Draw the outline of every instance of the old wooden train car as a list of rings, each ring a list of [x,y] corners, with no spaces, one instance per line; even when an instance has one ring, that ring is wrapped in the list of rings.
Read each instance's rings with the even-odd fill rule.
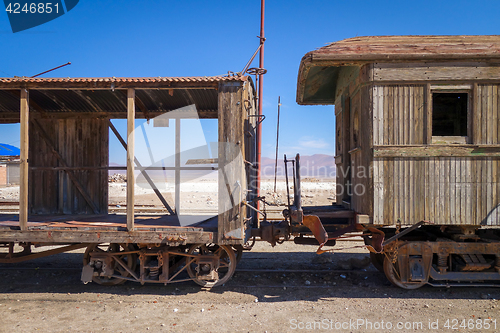
[[[141,282],[168,283],[183,280],[193,280],[202,286],[212,286],[226,282],[234,272],[237,254],[250,235],[250,227],[256,223],[255,201],[257,188],[251,185],[256,175],[256,127],[260,119],[256,114],[253,82],[248,76],[216,77],[100,78],[0,78],[0,123],[20,123],[20,189],[18,214],[0,214],[0,245],[5,248],[0,255],[0,263],[13,263],[86,247],[82,277],[83,282],[94,281],[101,284],[118,284],[129,280]],[[210,216],[189,215],[180,211],[181,177],[183,173],[201,173],[217,170],[219,191],[218,210]],[[152,163],[138,160],[135,149],[135,118],[154,122],[154,127],[173,127],[172,137],[156,137],[164,149],[170,147],[174,153],[167,163]],[[194,119],[215,119],[217,123],[215,145],[210,156],[208,146],[197,147],[190,153],[181,149],[182,142],[195,134],[184,126]],[[108,171],[126,169],[126,214],[109,214],[108,209]],[[134,193],[139,178],[152,188],[164,206],[165,214],[145,215],[135,210]],[[174,199],[167,201],[152,175],[156,171],[173,173]],[[126,152],[126,166],[109,165],[110,135],[115,135]],[[126,136],[112,123],[111,119],[126,119]],[[31,252],[34,246],[49,246],[46,251]]]
[[[285,162],[294,190],[281,219],[270,220],[260,206],[258,152],[261,116],[256,110],[257,100],[252,80],[245,76],[173,78],[0,79],[0,123],[21,123],[21,142],[19,214],[0,215],[0,243],[8,250],[1,252],[0,263],[16,262],[85,247],[82,280],[112,285],[130,281],[160,283],[193,280],[202,286],[215,286],[228,280],[234,272],[238,257],[248,240],[253,237],[275,244],[291,239],[296,243],[324,246],[334,245],[337,238],[347,234],[363,236],[374,264],[397,286],[410,289],[424,285],[449,286],[500,285],[500,176],[498,171],[500,155],[500,36],[394,36],[390,37],[358,37],[334,43],[306,54],[300,63],[296,101],[301,105],[335,104],[337,190],[336,205],[305,207],[301,204],[300,157]],[[218,171],[218,211],[210,216],[190,216],[180,212],[181,173]],[[151,120],[158,127],[174,127],[174,136],[164,143],[173,147],[174,154],[168,163],[142,164],[135,151],[135,118]],[[109,165],[110,129],[127,151],[126,214],[109,214],[108,209],[108,173],[121,167]],[[186,155],[181,146],[184,121],[197,118],[217,119],[218,138],[211,156],[203,146]],[[165,208],[165,214],[142,214],[135,210],[136,178],[151,187]],[[151,174],[156,171],[174,172],[174,205],[164,198]],[[110,119],[128,119],[125,139]],[[31,252],[32,246],[53,246],[42,252]]]
[[[500,109],[500,36],[381,36],[377,37],[357,37],[336,42],[306,54],[300,64],[297,89],[297,102],[302,105],[335,105],[336,133],[337,203],[355,211],[358,223],[364,226],[366,243],[371,246],[373,263],[384,271],[390,281],[403,288],[416,288],[427,283],[435,285],[473,285],[477,283],[494,284],[500,281]]]

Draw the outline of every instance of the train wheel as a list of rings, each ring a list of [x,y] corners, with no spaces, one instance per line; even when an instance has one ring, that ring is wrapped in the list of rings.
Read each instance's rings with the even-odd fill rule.
[[[132,271],[136,270],[137,262],[137,255],[129,253],[121,255],[118,253],[123,252],[134,251],[135,249],[131,244],[120,244],[112,243],[110,244],[96,244],[88,246],[84,254],[83,263],[85,267],[91,260],[91,253],[116,253],[118,258]],[[114,277],[98,276],[93,276],[93,281],[101,285],[116,285],[123,284],[127,280]],[[124,277],[129,277],[130,273],[121,265],[116,260],[111,260],[115,275],[120,275]]]
[[[384,270],[384,261],[385,255],[382,253],[378,253],[370,252],[370,258],[373,265],[377,270],[383,273],[385,273]]]
[[[419,282],[403,283],[400,277],[399,266],[397,263],[393,264],[392,259],[384,255],[383,269],[386,276],[389,281],[394,285],[401,288],[406,289],[417,289],[421,287],[427,283],[425,282]]]
[[[210,288],[224,284],[231,278],[235,271],[237,263],[235,252],[231,246],[220,246],[213,244],[200,244],[196,245],[193,245],[187,253],[195,257],[186,257],[186,269],[190,277],[193,281],[201,286]]]

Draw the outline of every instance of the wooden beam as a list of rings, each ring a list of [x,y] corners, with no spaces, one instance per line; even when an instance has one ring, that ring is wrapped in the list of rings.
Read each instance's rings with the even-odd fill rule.
[[[99,214],[100,213],[98,208],[95,204],[90,196],[76,177],[71,169],[69,169],[69,166],[66,161],[56,149],[55,145],[50,138],[38,121],[35,118],[32,122],[38,130],[41,136],[45,141],[47,145],[52,151],[62,166],[66,168],[65,172],[69,175],[68,176],[75,186],[80,193],[89,205],[95,214]]]
[[[472,104],[469,108],[468,121],[469,122],[468,127],[469,143],[479,143],[481,136],[481,124],[480,120],[481,112],[480,105],[481,101],[481,97],[479,94],[478,84],[474,82],[472,89]]]
[[[172,244],[176,246],[188,244],[214,243],[214,233],[205,231],[200,228],[178,228],[174,227],[162,228],[158,228],[154,231],[150,231],[149,228],[143,228],[132,232],[122,231],[123,227],[117,226],[110,230],[101,230],[98,228],[84,228],[66,227],[50,228],[43,230],[32,230],[28,233],[17,230],[1,230],[0,235],[0,242],[10,242],[14,239],[20,242],[41,242],[62,243],[64,244],[77,242],[82,243],[160,243],[168,245]]]
[[[28,158],[29,154],[29,97],[27,89],[21,89],[20,100],[20,176],[19,221],[20,229],[23,231],[27,230],[28,214],[28,180],[29,162]]]
[[[28,101],[30,108],[40,113],[42,117],[44,117],[45,118],[47,116],[45,110],[38,105],[34,100],[30,99],[28,99]],[[11,95],[17,98],[20,98],[21,95],[19,91],[15,90],[3,90],[5,91]]]
[[[127,227],[128,231],[134,231],[134,210],[135,200],[134,196],[135,182],[134,165],[135,149],[135,135],[134,131],[135,127],[135,89],[129,88],[127,94],[127,203]]]
[[[442,157],[460,157],[479,158],[483,157],[492,158],[500,158],[500,145],[476,145],[464,144],[462,145],[440,145],[404,146],[376,146],[373,148],[374,158],[419,158]]]
[[[491,63],[471,62],[458,62],[444,63],[440,62],[430,63],[426,63],[424,67],[418,63],[400,63],[382,62],[374,65],[373,72],[374,81],[402,81],[413,80],[417,81],[442,80],[481,80],[498,79],[500,72],[500,66],[492,65]]]
[[[432,97],[431,84],[427,82],[425,89],[424,99],[425,99],[424,122],[424,144],[431,144],[432,140]]]
[[[51,111],[50,110],[45,112],[42,118],[49,119],[95,119],[100,118],[123,119],[127,118],[127,112],[113,112],[115,111],[107,112],[106,111],[100,112],[75,112],[71,111],[67,112]],[[183,119],[217,119],[218,115],[217,110],[198,110],[198,116],[189,118],[188,116],[180,117]],[[19,122],[19,112],[0,112],[0,123],[4,123],[6,120],[10,122]],[[164,111],[160,111],[148,112],[150,119],[163,115],[172,110],[168,110]],[[138,113],[136,119],[143,118],[142,114]],[[30,102],[30,107],[34,110],[39,111],[33,107],[34,106]]]
[[[217,164],[218,162],[218,158],[211,158],[207,159],[190,159],[186,161],[186,165],[204,164]]]

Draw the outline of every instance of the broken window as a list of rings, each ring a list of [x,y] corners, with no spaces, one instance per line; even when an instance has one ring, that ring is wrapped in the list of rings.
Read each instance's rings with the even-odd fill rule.
[[[464,92],[432,92],[432,136],[447,137],[464,137],[461,143],[466,143],[467,131],[468,105],[468,93]]]

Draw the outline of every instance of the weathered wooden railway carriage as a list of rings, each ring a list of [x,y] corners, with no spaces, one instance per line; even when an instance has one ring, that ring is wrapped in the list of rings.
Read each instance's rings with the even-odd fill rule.
[[[220,77],[134,78],[56,78],[52,79],[0,78],[0,123],[21,123],[21,162],[19,214],[0,214],[0,244],[10,250],[0,255],[0,262],[16,262],[87,246],[86,265],[82,278],[108,284],[120,283],[128,279],[143,282],[172,282],[185,269],[190,278],[203,285],[223,282],[231,276],[235,266],[235,255],[231,247],[241,248],[248,238],[256,216],[252,209],[247,209],[257,195],[257,189],[250,186],[257,174],[256,166],[257,122],[253,82],[246,76]],[[214,216],[191,216],[197,223],[189,223],[190,216],[180,215],[180,179],[183,172],[207,172],[219,169],[219,207]],[[150,119],[161,126],[175,126],[175,140],[164,144],[175,148],[174,165],[143,165],[134,155],[135,118]],[[184,121],[193,117],[218,119],[218,155],[208,159],[204,156],[186,162],[180,147]],[[118,168],[109,165],[109,138],[110,128],[127,152],[127,214],[108,214],[108,171]],[[165,214],[150,215],[138,214],[134,209],[135,171],[140,172],[165,206]],[[167,202],[148,174],[157,170],[175,172],[174,201]],[[127,119],[127,134],[124,139],[109,119]],[[30,253],[31,244],[48,245],[69,245],[40,253]],[[14,252],[14,243],[23,244],[25,251],[18,253]],[[138,260],[141,265],[138,273],[135,266]],[[104,248],[98,243],[112,243]],[[201,244],[217,243],[209,246]]]
[[[387,37],[357,37],[337,42],[308,53],[302,59],[299,72],[297,102],[304,105],[335,104],[336,126],[337,202],[354,210],[364,224],[378,227],[395,225],[410,226],[420,221],[432,221],[436,227],[420,227],[421,240],[442,240],[436,243],[421,242],[411,245],[420,248],[401,258],[404,248],[399,251],[399,265],[396,282],[407,288],[418,286],[426,282],[431,274],[434,280],[499,280],[500,256],[498,231],[475,232],[481,226],[500,226],[500,36],[391,36]],[[410,259],[413,254],[421,257],[424,262],[417,265]],[[487,272],[473,276],[464,271]],[[442,255],[438,256],[436,244],[440,244]],[[433,274],[432,262],[440,274]],[[469,248],[458,240],[473,244]]]

